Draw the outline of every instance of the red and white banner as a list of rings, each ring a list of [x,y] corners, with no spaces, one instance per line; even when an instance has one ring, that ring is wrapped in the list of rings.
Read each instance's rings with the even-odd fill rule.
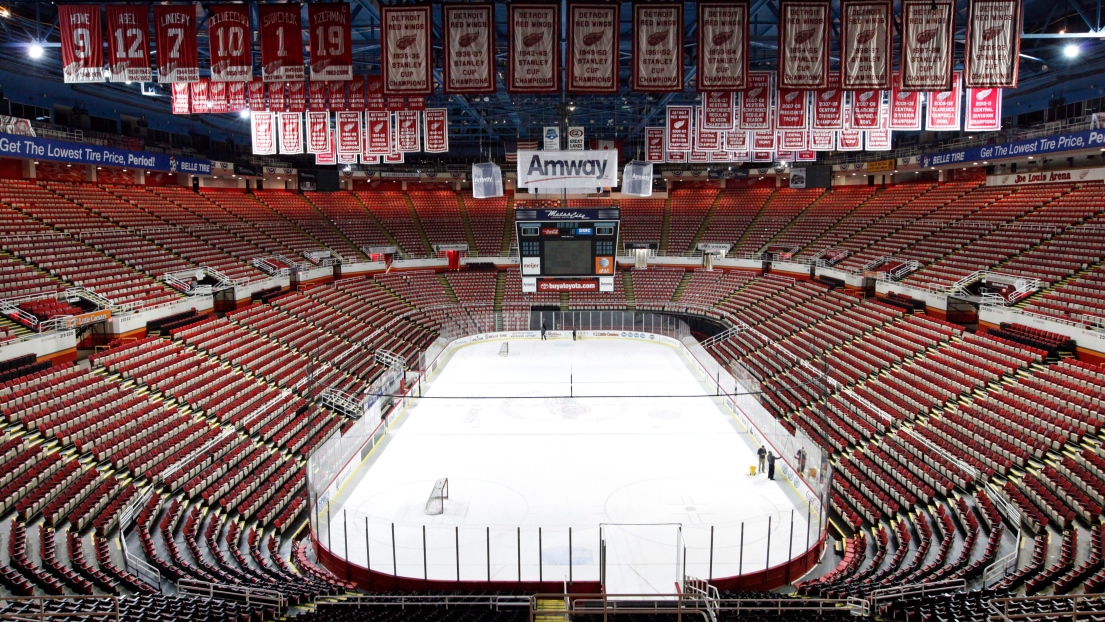
[[[386,109],[390,111],[406,110],[405,98],[401,96],[399,97],[386,97]]]
[[[927,93],[927,98],[925,130],[930,131],[959,131],[961,127],[961,118],[962,80],[960,72],[954,72],[951,89]]]
[[[97,3],[86,5],[62,5],[57,7],[60,33],[63,76],[65,83],[92,83],[104,81],[103,36],[101,25],[100,7]]]
[[[307,113],[307,140],[306,149],[307,153],[316,154],[323,154],[333,150],[330,144],[331,134],[329,112],[323,111],[312,111]]]
[[[444,153],[449,151],[448,128],[448,119],[447,108],[428,108],[423,112],[424,126],[424,152],[429,153]]]
[[[197,5],[187,4],[183,5],[154,5],[153,10],[157,40],[158,83],[195,82],[199,80],[199,69],[197,43],[196,15]]]
[[[693,116],[694,106],[667,106],[667,122],[666,126],[667,146],[668,151],[686,151],[692,149],[692,136]]]
[[[559,35],[560,15],[559,4],[531,3],[513,3],[507,5],[508,55],[508,76],[507,87],[509,91],[520,93],[557,93],[560,86],[560,44]]]
[[[704,110],[700,107],[695,107],[696,115],[694,148],[697,150],[708,151],[715,151],[721,149],[721,136],[718,130],[709,130],[704,128]]]
[[[205,114],[210,112],[208,98],[209,82],[206,78],[190,84],[191,94],[191,114]]]
[[[366,109],[365,88],[365,79],[361,76],[355,76],[353,80],[347,83],[348,92],[347,98],[343,98],[343,102],[346,110],[360,111]],[[329,89],[331,93],[344,87],[346,83],[329,83]],[[335,108],[331,107],[332,111]]]
[[[752,143],[751,147],[753,151],[774,151],[777,147],[777,133],[773,130],[759,130],[751,132],[751,139]]]
[[[210,113],[215,114],[224,114],[228,112],[227,87],[227,82],[210,82],[208,92],[208,108]]]
[[[618,87],[620,4],[581,3],[573,2],[568,5],[567,65],[566,70],[567,90],[574,93],[613,94],[618,92]]]
[[[337,3],[308,3],[308,11],[310,54],[310,80],[336,81],[352,80],[353,74],[350,5],[344,2]]]
[[[631,88],[636,91],[647,92],[682,92],[684,88],[683,75],[683,37],[684,27],[682,2],[660,2],[656,3],[636,3],[632,4],[633,18],[633,32]]]
[[[802,150],[794,152],[794,161],[799,162],[812,162],[816,161],[817,157],[817,152],[814,150]]]
[[[846,90],[871,89],[890,89],[892,63],[891,45],[893,38],[892,27],[894,19],[893,6],[891,0],[841,0],[841,53],[842,87]]]
[[[759,151],[752,151],[751,158],[751,162],[773,162],[775,159],[775,154],[774,150],[763,150]]]
[[[922,117],[921,94],[915,91],[909,92],[900,90],[898,78],[895,74],[894,85],[891,94],[889,105],[889,128],[896,130],[908,130],[917,131],[922,129]]]
[[[738,128],[747,130],[768,129],[772,128],[773,116],[771,111],[773,88],[773,74],[769,72],[749,72],[748,87],[741,95],[741,104],[738,117]]]
[[[190,97],[190,87],[189,83],[175,83],[171,85],[171,97],[172,95],[171,108],[173,114],[191,114]]]
[[[363,120],[363,113],[354,111],[340,111],[335,113],[337,140],[337,153],[359,155],[362,150],[362,142],[364,133],[362,124]]]
[[[207,20],[211,69],[212,80],[227,82],[234,81],[250,81],[252,77],[252,52],[250,36],[252,31],[248,4],[218,4],[210,6]]]
[[[306,83],[301,81],[289,82],[287,85],[288,109],[291,112],[305,112],[307,108],[306,91]]]
[[[426,106],[426,101],[424,97],[407,97],[407,110],[420,111],[425,110]]]
[[[836,150],[836,145],[837,131],[831,130],[821,130],[815,129],[810,131],[809,140],[809,149],[815,151],[832,151]]]
[[[359,81],[355,80],[349,83],[349,94],[348,99],[346,93],[346,82],[330,82],[326,83],[330,111],[360,111],[364,109],[363,105],[359,108],[355,106],[353,97],[356,86]]]
[[[420,122],[420,113],[416,111],[405,110],[396,112],[396,150],[400,152],[416,152],[421,149]]]
[[[893,132],[886,127],[888,123],[884,112],[884,121],[883,126],[878,129],[869,130],[865,132],[865,151],[890,151],[892,142],[891,137]]]
[[[665,161],[671,163],[685,163],[689,161],[690,151],[667,151],[666,154]]]
[[[657,163],[661,163],[665,161],[665,132],[663,127],[649,127],[645,129],[646,145],[645,154],[647,162]]]
[[[251,129],[253,153],[257,155],[273,155],[277,153],[276,134],[276,114],[269,112],[256,111],[251,114]]]
[[[260,19],[259,35],[260,39],[262,66],[262,79],[267,82],[301,81],[305,79],[304,56],[302,37],[301,8],[299,4],[259,4],[257,7]]]
[[[279,153],[291,155],[303,153],[303,117],[301,113],[295,112],[284,112],[278,114],[279,126]]]
[[[837,146],[836,150],[841,151],[863,151],[863,136],[864,132],[860,130],[845,129],[837,132]]]
[[[851,91],[851,115],[848,125],[851,129],[875,129],[879,128],[883,99],[883,90],[871,90]]]
[[[493,93],[495,89],[495,72],[494,8],[493,4],[443,4],[442,36],[443,42],[443,92],[447,94],[470,94]]]
[[[831,20],[830,2],[824,1],[794,0],[781,0],[779,11],[779,22],[778,85],[780,89],[827,89],[829,82],[829,63]]]
[[[337,164],[336,145],[336,137],[335,133],[331,132],[327,150],[315,154],[315,165],[332,165]]]
[[[268,97],[269,110],[273,112],[283,112],[287,110],[286,83],[279,82],[266,84]]]
[[[1022,0],[969,0],[968,5],[964,61],[964,77],[966,88],[1012,88],[1017,86],[1019,69],[1019,55],[1022,24]]]
[[[326,111],[330,109],[327,107],[326,90],[326,86],[325,82],[313,81],[309,83],[308,94],[308,105],[310,110],[315,111]]]
[[[780,130],[778,140],[779,149],[786,150],[804,150],[808,148],[808,140],[809,132],[806,130]]]
[[[732,152],[745,152],[749,151],[749,139],[747,131],[739,130],[732,130],[726,133],[725,146],[725,150]]]
[[[786,129],[805,129],[808,125],[808,99],[806,90],[795,90],[779,89],[776,96],[776,128],[781,130]]]
[[[901,89],[907,91],[946,90],[950,88],[954,61],[954,29],[956,0],[902,0],[901,5],[900,71]]]
[[[256,78],[248,83],[248,87],[249,95],[248,100],[251,111],[262,111],[267,110],[266,91],[264,82]]]
[[[702,128],[713,130],[728,130],[733,129],[735,124],[734,113],[734,91],[710,91],[703,93],[703,107]]]
[[[387,95],[430,95],[432,91],[432,15],[431,6],[394,6],[386,5],[380,7],[383,93]]]
[[[1002,95],[1002,90],[998,88],[975,89],[966,88],[967,99],[966,116],[963,131],[996,131],[1001,129]]]
[[[144,5],[129,5],[107,4],[106,9],[108,45],[108,69],[111,82],[151,82],[152,78],[148,39],[149,27],[148,8]]]
[[[697,87],[700,92],[741,90],[747,87],[749,52],[749,3],[742,2],[698,2],[697,7],[697,29],[698,35],[697,58]]]
[[[830,86],[829,90],[813,92],[812,120],[811,125],[813,129],[832,130],[843,128],[844,122],[843,116],[844,102],[844,93],[840,85],[840,74],[833,72],[830,77]]]
[[[693,163],[706,163],[710,161],[710,153],[706,151],[696,150],[692,150],[689,155],[689,161]]]
[[[248,83],[238,82],[227,83],[228,112],[238,112],[249,109],[249,103],[247,95]]]
[[[364,152],[368,154],[385,155],[393,152],[393,141],[391,135],[391,113],[386,111],[369,111],[365,113],[366,119],[366,144]]]

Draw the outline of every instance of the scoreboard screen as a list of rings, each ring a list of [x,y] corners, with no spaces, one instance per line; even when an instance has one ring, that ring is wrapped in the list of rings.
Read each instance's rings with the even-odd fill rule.
[[[614,273],[620,214],[618,209],[595,209],[569,208],[558,209],[516,210],[516,230],[523,277],[612,277]]]

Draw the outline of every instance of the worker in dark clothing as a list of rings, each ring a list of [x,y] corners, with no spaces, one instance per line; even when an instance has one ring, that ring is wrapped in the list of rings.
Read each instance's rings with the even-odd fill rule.
[[[757,451],[758,461],[758,473],[764,473],[765,468],[766,450],[762,445]]]
[[[577,339],[577,332],[575,328],[573,328],[572,333],[572,337],[573,341],[576,341]]]
[[[778,456],[775,456],[773,453],[769,452],[767,453],[768,473],[768,480],[774,480],[775,468],[775,463]]]
[[[546,331],[546,325],[544,321],[542,321],[541,329],[540,334],[541,340],[547,340]]]

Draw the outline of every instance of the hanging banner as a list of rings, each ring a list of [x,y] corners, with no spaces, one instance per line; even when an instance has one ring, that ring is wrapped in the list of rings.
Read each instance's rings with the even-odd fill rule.
[[[277,151],[275,121],[275,113],[256,111],[251,114],[251,130],[253,154],[258,155],[275,155]]]
[[[311,111],[307,113],[307,140],[306,149],[307,153],[316,154],[321,154],[329,152],[332,149],[330,143],[331,134],[329,118],[329,112],[323,111]]]
[[[581,126],[569,126],[567,134],[568,151],[580,151],[584,150],[585,138],[585,129]]]
[[[556,151],[561,148],[560,131],[558,126],[545,126],[543,134],[542,148],[547,151]]]
[[[316,165],[332,165],[337,164],[336,145],[336,135],[331,131],[328,141],[328,145],[326,150],[315,154],[314,160]]]
[[[380,7],[381,21],[381,55],[383,94],[396,96],[403,95],[430,95],[432,91],[432,13],[431,6],[397,6],[385,5]]]
[[[424,152],[429,153],[444,153],[449,151],[448,128],[448,121],[447,108],[428,108],[423,112],[424,126]]]
[[[725,145],[725,149],[730,152],[745,152],[749,151],[748,132],[740,130],[732,130],[726,133]]]
[[[730,91],[709,91],[702,94],[703,106],[703,128],[713,130],[729,130],[733,128],[735,123],[734,114],[734,99],[735,93]]]
[[[653,166],[651,163],[635,160],[627,163],[623,170],[622,186],[621,191],[623,195],[638,197],[650,197],[652,194]]]
[[[269,110],[275,112],[282,112],[287,110],[286,87],[286,83],[281,82],[279,83],[270,83],[266,85],[267,95],[268,93]]]
[[[620,4],[581,3],[573,2],[568,5],[567,65],[566,69],[567,91],[574,93],[599,94],[617,94],[619,84],[618,79]]]
[[[896,130],[908,130],[919,131],[922,127],[921,93],[915,91],[909,92],[900,90],[897,72],[895,72],[894,81],[894,87],[891,92],[889,107],[889,128]]]
[[[740,99],[740,108],[738,118],[738,128],[748,130],[763,130],[772,128],[773,115],[771,111],[771,101],[773,90],[773,74],[769,72],[749,72],[748,88],[742,92]]]
[[[228,112],[227,83],[210,81],[208,89],[208,109],[211,114],[224,114]]]
[[[843,128],[844,91],[840,87],[840,74],[834,72],[830,76],[830,86],[829,90],[813,92],[812,128],[827,130]]]
[[[538,151],[518,150],[517,188],[586,188],[590,189],[614,187],[618,186],[618,152],[614,150],[573,152],[567,151]]]
[[[836,142],[837,132],[832,130],[826,130],[812,129],[809,135],[809,149],[815,151],[832,151],[836,150]]]
[[[632,90],[642,92],[680,92],[684,90],[683,69],[683,37],[684,27],[682,2],[636,3],[632,4],[633,18],[632,72],[631,83]]]
[[[775,158],[775,152],[772,150],[764,150],[762,151],[753,151],[751,155],[751,162],[774,162]]]
[[[337,81],[351,80],[353,75],[350,5],[344,2],[337,3],[308,3],[308,12],[310,55],[310,80]]]
[[[267,110],[266,91],[264,82],[257,78],[248,83],[249,95],[249,105],[251,111],[262,111]]]
[[[886,128],[880,128],[866,131],[865,146],[866,151],[889,151],[891,148],[891,139],[892,131]]]
[[[955,0],[901,0],[901,11],[900,88],[905,91],[950,90],[954,60],[954,44]]]
[[[103,51],[103,38],[99,5],[61,5],[57,7],[60,33],[63,77],[65,83],[93,83],[105,81]]]
[[[249,109],[249,104],[247,94],[248,83],[238,82],[229,82],[227,86],[228,112],[238,112]]]
[[[303,118],[302,114],[297,112],[283,112],[278,114],[279,124],[279,153],[290,155],[303,153],[303,127],[302,129]]]
[[[889,89],[891,84],[892,56],[891,45],[893,38],[892,27],[894,20],[893,8],[891,0],[841,0],[841,85],[844,90],[875,89]]]
[[[799,0],[781,0],[779,11],[778,89],[828,89],[831,15],[830,2]]]
[[[698,2],[697,7],[697,30],[698,34],[696,86],[700,92],[743,90],[747,85],[749,50],[748,34],[750,30],[749,19],[749,4],[745,2]]]
[[[774,151],[777,146],[777,136],[775,130],[760,130],[751,132],[752,140],[751,148],[755,151]]]
[[[267,82],[301,81],[305,79],[304,56],[302,39],[301,6],[296,4],[257,4],[260,21],[259,33],[262,64],[262,79]]]
[[[347,88],[348,92],[347,97],[342,99],[345,105],[346,109],[356,111],[366,110],[365,83],[365,78],[361,76],[355,76],[353,80],[347,83],[331,83],[329,85],[330,92],[337,90],[344,90],[347,84]]]
[[[349,83],[349,88],[350,94],[348,100],[346,94],[346,83],[333,81],[326,83],[328,101],[330,111],[361,111],[364,107],[356,107],[352,98],[354,94],[356,85],[360,81],[356,80]]]
[[[158,83],[195,82],[199,80],[196,19],[196,4],[184,5],[154,5],[153,10],[157,40]]]
[[[559,33],[560,17],[559,4],[523,3],[507,4],[508,66],[507,87],[509,91],[519,93],[558,93],[560,85],[560,48]]]
[[[669,163],[685,163],[689,161],[689,151],[667,151],[665,161]]]
[[[175,83],[171,85],[171,97],[172,95],[171,108],[173,114],[191,114],[190,93],[190,85],[187,83]]]
[[[362,113],[353,111],[340,111],[335,113],[335,117],[337,137],[337,153],[342,154],[358,154],[362,152],[361,145],[364,135],[362,124],[363,120]]]
[[[215,81],[234,82],[239,81],[246,82],[252,80],[252,53],[250,37],[251,30],[249,6],[244,4],[216,4],[208,7],[208,17],[207,21],[209,45],[211,76]]]
[[[808,146],[808,130],[780,130],[777,140],[779,149],[786,150],[805,150]]]
[[[930,131],[959,131],[961,127],[961,96],[962,80],[960,72],[954,72],[951,89],[927,93],[927,98],[925,130]]]
[[[702,107],[695,107],[696,116],[694,149],[702,151],[713,151],[721,149],[721,137],[719,132],[715,130],[708,130],[703,127],[703,121],[704,113]]]
[[[806,90],[791,90],[779,89],[776,96],[776,128],[781,130],[788,129],[805,129],[808,125],[808,99]]]
[[[330,109],[327,107],[326,90],[326,84],[323,82],[313,81],[309,83],[308,92],[308,105],[310,110],[315,111],[326,111]]]
[[[882,110],[883,90],[862,90],[851,92],[851,116],[848,126],[853,129],[878,129]]]
[[[396,149],[400,152],[415,152],[419,151],[421,147],[420,126],[420,114],[416,111],[404,110],[396,112]]]
[[[863,151],[863,131],[850,129],[845,128],[837,133],[837,151]],[[850,115],[846,114],[846,118]]]
[[[474,199],[482,199],[500,197],[504,196],[501,168],[490,161],[485,163],[472,163],[472,191]]]
[[[210,112],[208,97],[209,83],[207,79],[201,79],[201,81],[190,83],[191,95],[191,112],[194,114],[205,114]]]
[[[649,127],[645,129],[646,141],[646,162],[661,163],[665,161],[665,133],[663,127]]]
[[[693,106],[667,106],[667,127],[667,151],[686,151],[692,149],[692,136],[691,131],[693,124]]]
[[[963,131],[996,131],[1001,129],[1002,90],[997,88],[978,89],[966,88],[967,101],[966,116]]]
[[[297,82],[291,82],[287,84],[288,111],[292,112],[305,112],[307,108],[306,93],[306,83],[299,81]]]
[[[392,145],[390,113],[386,111],[369,111],[365,113],[367,128],[366,133],[367,139],[365,153],[377,155],[385,155],[392,152]]]
[[[1019,55],[1022,25],[1022,0],[969,0],[968,5],[964,59],[964,74],[965,86],[969,88],[1013,88],[1017,86],[1019,70]]]
[[[128,5],[106,4],[108,47],[108,71],[111,82],[152,82],[152,72],[147,38],[150,30],[149,26],[148,9],[145,5]]]
[[[443,93],[448,94],[486,94],[495,92],[494,6],[490,4],[442,4],[443,74]]]

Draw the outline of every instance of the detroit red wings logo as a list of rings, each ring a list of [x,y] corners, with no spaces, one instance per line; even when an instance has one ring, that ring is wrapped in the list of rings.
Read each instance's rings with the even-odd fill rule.
[[[939,33],[939,29],[931,29],[929,30],[921,31],[916,38],[916,43],[919,45],[924,45],[934,40]]]
[[[524,47],[529,48],[533,47],[540,43],[544,37],[544,31],[539,31],[528,35],[523,38],[522,43]]]
[[[977,101],[981,101],[986,99],[993,91],[993,89],[983,89],[975,93],[975,97]]]
[[[687,123],[686,120],[678,120],[680,121],[676,121],[673,125],[673,129],[683,129]]]
[[[661,143],[661,138],[659,137],[655,137],[650,140],[650,144],[654,146],[659,146]]]
[[[405,119],[407,120],[404,120],[402,125],[404,129],[409,129],[413,127],[414,125],[414,121],[410,119]]]
[[[828,101],[832,99],[836,96],[837,90],[829,90],[821,93],[821,99],[824,101]]]
[[[357,126],[358,125],[354,122],[350,123],[343,123],[342,129],[343,133],[347,134],[352,133],[356,130]]]
[[[798,98],[801,93],[798,91],[794,91],[787,93],[784,97],[785,102],[792,102]]]
[[[582,40],[583,45],[587,47],[593,46],[597,44],[603,40],[605,33],[601,31],[586,34]]]
[[[430,130],[435,132],[443,128],[443,123],[441,122],[433,122],[430,126]]]
[[[398,50],[403,50],[415,44],[418,38],[417,35],[410,35],[399,38],[396,42],[395,45]]]
[[[376,133],[381,133],[383,130],[385,126],[385,122],[378,122],[373,125],[373,132]]]
[[[756,98],[760,96],[764,89],[761,87],[757,87],[748,92],[747,95],[748,98]]]
[[[726,31],[724,32],[720,32],[716,34],[712,37],[711,41],[714,46],[721,46],[733,39],[736,31]]]
[[[647,37],[646,41],[649,46],[656,46],[662,43],[668,39],[671,31],[669,30],[656,32]]]
[[[878,32],[874,29],[869,29],[860,32],[856,39],[856,44],[861,45],[871,42],[876,36]]]
[[[795,34],[794,43],[798,45],[804,44],[812,40],[816,34],[816,29],[809,29],[800,31]]]
[[[479,40],[480,36],[478,32],[472,33],[467,33],[460,37],[458,41],[458,45],[463,48],[469,47]]]
[[[1002,33],[1004,29],[1004,25],[999,25],[988,28],[984,31],[982,37],[984,41],[989,41],[995,38]]]

